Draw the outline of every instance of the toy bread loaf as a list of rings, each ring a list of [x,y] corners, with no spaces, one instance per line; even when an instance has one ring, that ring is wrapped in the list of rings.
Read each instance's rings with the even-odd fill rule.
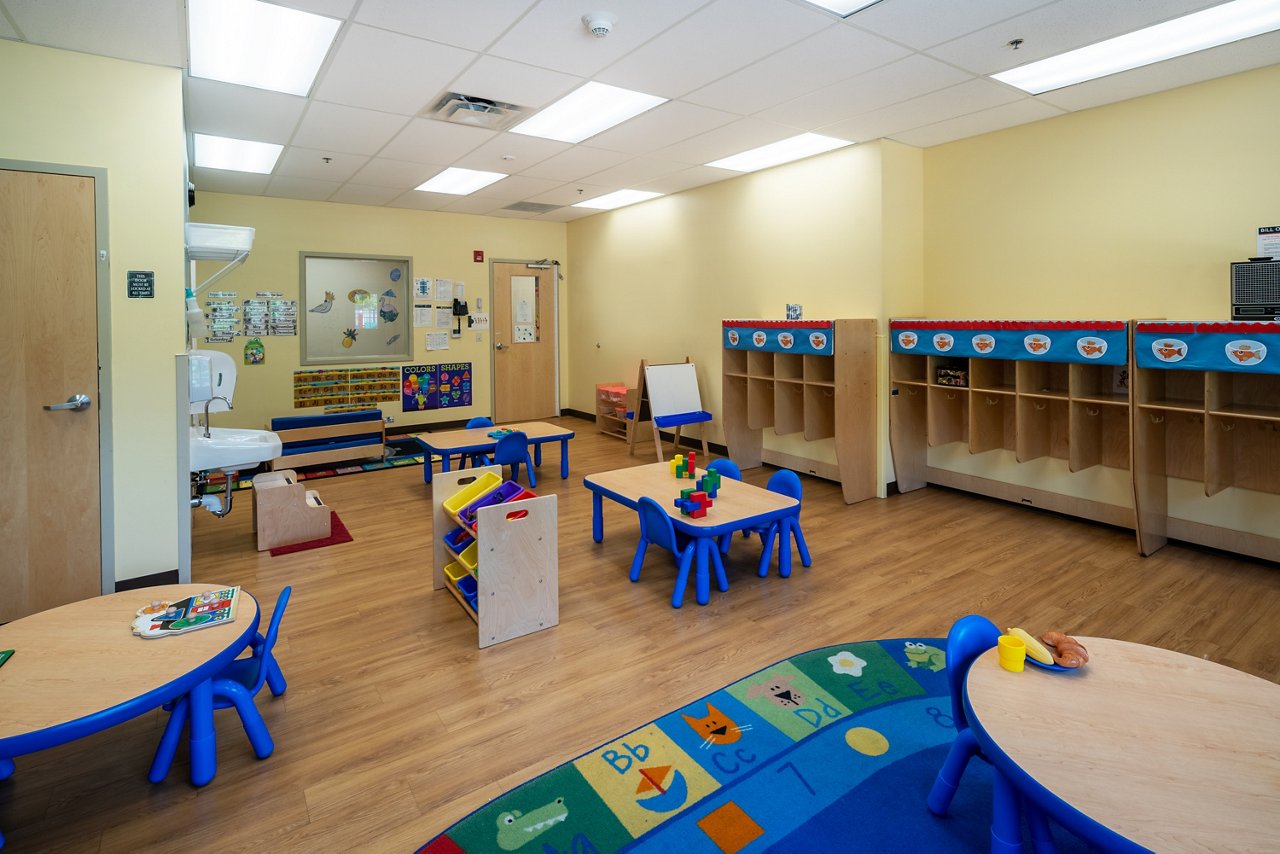
[[[1065,668],[1077,668],[1088,662],[1089,658],[1086,648],[1076,639],[1061,632],[1051,631],[1043,634],[1040,639],[1049,649],[1055,663]]]

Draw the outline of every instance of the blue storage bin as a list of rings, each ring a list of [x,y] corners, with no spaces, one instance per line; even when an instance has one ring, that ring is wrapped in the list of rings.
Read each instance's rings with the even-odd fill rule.
[[[464,576],[457,581],[457,587],[460,593],[466,598],[475,598],[478,593],[478,584],[476,578],[469,574]]]
[[[457,527],[444,536],[444,544],[455,554],[459,554],[469,546],[474,541],[474,537],[464,527]]]

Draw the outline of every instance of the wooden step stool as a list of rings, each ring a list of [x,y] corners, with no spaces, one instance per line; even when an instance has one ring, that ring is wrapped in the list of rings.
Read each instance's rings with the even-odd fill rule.
[[[254,500],[252,523],[257,535],[257,550],[262,551],[277,547],[326,538],[331,535],[331,509],[323,503],[315,490],[307,490],[299,483],[294,470],[282,470],[256,475],[253,479]]]

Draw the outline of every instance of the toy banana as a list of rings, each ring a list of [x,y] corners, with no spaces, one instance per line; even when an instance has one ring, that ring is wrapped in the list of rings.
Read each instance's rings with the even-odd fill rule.
[[[1015,627],[1007,629],[1007,633],[1023,640],[1026,646],[1027,655],[1039,662],[1050,665],[1054,664],[1053,656],[1042,642],[1023,629]]]

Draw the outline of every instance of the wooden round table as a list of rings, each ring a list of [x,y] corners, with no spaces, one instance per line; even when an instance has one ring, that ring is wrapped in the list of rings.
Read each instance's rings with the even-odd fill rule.
[[[1021,674],[1000,669],[995,648],[976,659],[966,678],[965,701],[969,722],[984,754],[1014,787],[1056,821],[1079,836],[1107,850],[1280,850],[1280,685],[1209,661],[1153,647],[1110,639],[1080,637],[1090,656],[1089,664],[1073,672],[1050,672],[1028,664]]]

